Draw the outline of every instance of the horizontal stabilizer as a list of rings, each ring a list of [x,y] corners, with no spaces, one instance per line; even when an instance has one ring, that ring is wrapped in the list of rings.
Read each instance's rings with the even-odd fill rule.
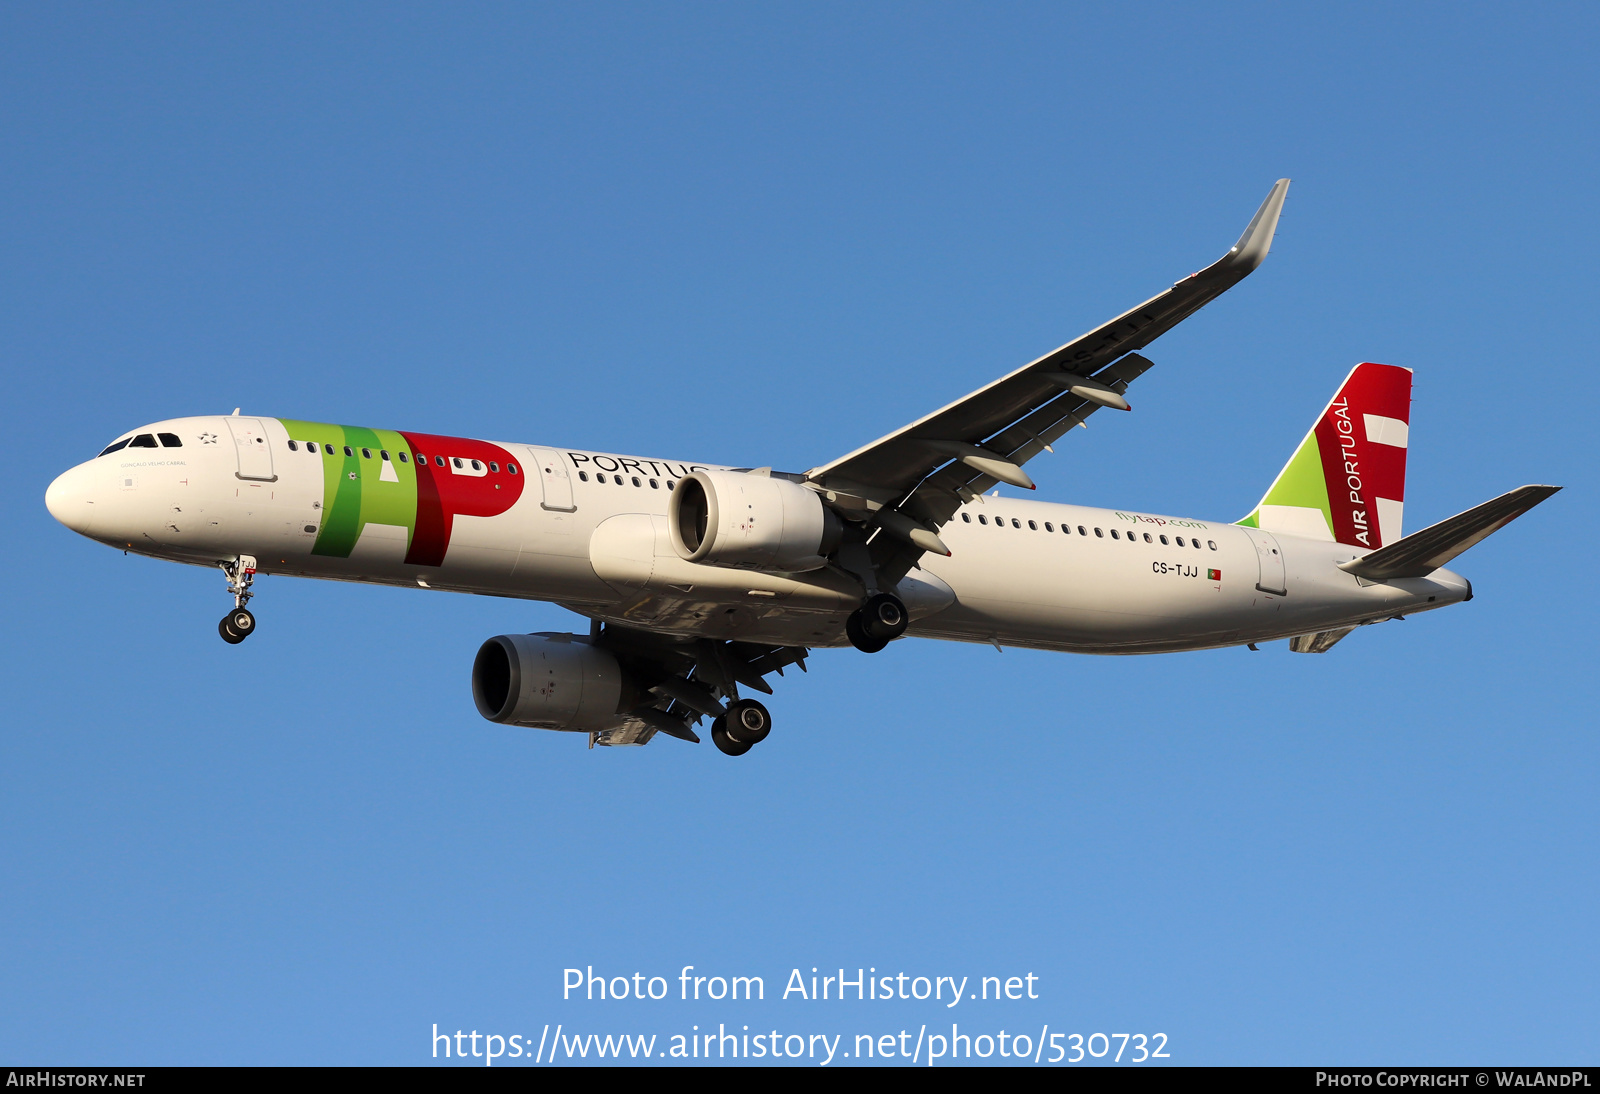
[[[1353,631],[1355,627],[1343,627],[1336,629],[1297,636],[1290,640],[1290,651],[1301,653],[1325,653],[1344,637]]]
[[[1526,485],[1401,539],[1359,558],[1340,564],[1340,568],[1361,578],[1376,582],[1426,576],[1560,490],[1558,486]]]

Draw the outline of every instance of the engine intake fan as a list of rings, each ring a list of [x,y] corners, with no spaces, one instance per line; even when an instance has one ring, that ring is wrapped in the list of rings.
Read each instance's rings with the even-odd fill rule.
[[[840,518],[824,504],[817,493],[793,481],[766,472],[695,471],[680,480],[669,504],[669,533],[675,550],[684,560],[731,568],[775,572],[798,572],[820,569],[839,542],[843,527]]]
[[[639,702],[622,668],[611,652],[593,645],[586,638],[566,633],[547,632],[496,636],[486,641],[477,653],[472,670],[472,694],[482,717],[501,724],[571,731],[599,730],[614,722],[618,714]]]

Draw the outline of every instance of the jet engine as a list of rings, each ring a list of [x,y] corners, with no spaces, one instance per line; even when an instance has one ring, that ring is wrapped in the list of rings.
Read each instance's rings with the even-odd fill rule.
[[[817,493],[791,480],[770,475],[728,471],[696,471],[679,480],[669,505],[669,532],[675,550],[684,560],[731,568],[776,572],[798,572],[821,568],[840,541],[842,520],[824,504]]]
[[[632,686],[612,653],[572,634],[546,632],[495,636],[486,641],[477,653],[472,671],[472,691],[478,710],[486,719],[503,724],[559,730],[598,730],[612,723],[618,713],[636,704]]]

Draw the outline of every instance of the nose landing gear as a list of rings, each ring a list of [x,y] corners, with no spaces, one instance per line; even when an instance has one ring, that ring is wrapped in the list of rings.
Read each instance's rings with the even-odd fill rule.
[[[256,560],[254,556],[241,555],[231,561],[217,564],[227,578],[227,590],[235,597],[235,607],[218,624],[219,635],[230,644],[239,644],[255,630],[255,617],[245,606],[253,594],[250,590],[256,571]]]
[[[846,634],[853,645],[862,652],[873,653],[881,651],[890,642],[904,633],[909,623],[909,617],[903,602],[891,593],[879,593],[868,598],[865,604],[846,619]]]

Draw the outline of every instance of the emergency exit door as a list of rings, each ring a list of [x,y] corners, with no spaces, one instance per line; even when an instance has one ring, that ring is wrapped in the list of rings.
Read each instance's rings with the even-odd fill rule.
[[[1249,537],[1256,550],[1259,566],[1259,575],[1256,587],[1259,591],[1281,596],[1286,594],[1285,566],[1279,543],[1272,534],[1261,530],[1247,527],[1243,529]]]
[[[534,465],[530,470],[537,470],[543,490],[542,508],[562,512],[573,512],[575,507],[571,478],[563,455],[555,450],[539,447],[527,446]]]

